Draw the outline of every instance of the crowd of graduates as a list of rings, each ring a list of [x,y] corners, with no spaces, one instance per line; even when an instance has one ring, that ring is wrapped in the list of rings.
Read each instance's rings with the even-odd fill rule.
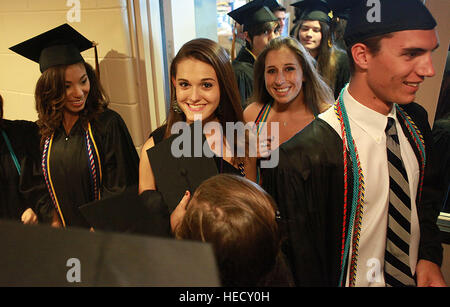
[[[39,64],[41,75],[35,87],[37,122],[3,119],[3,100],[0,95],[0,181],[0,218],[19,221],[25,224],[42,224],[69,230],[74,227],[97,231],[99,217],[139,215],[133,208],[142,205],[149,222],[139,234],[208,242],[213,245],[222,284],[226,286],[386,286],[445,286],[440,267],[442,260],[442,248],[436,220],[443,206],[448,184],[442,184],[433,149],[433,137],[425,110],[413,100],[421,82],[435,74],[430,55],[438,45],[435,19],[419,0],[380,0],[383,19],[378,25],[368,22],[366,1],[301,0],[292,4],[298,13],[291,33],[283,35],[285,9],[274,0],[254,0],[228,14],[242,27],[245,40],[235,58],[217,43],[205,38],[193,39],[182,46],[170,65],[170,105],[164,125],[153,131],[138,155],[127,127],[120,114],[112,110],[95,68],[84,61],[81,52],[96,46],[71,26],[64,24],[11,47],[12,51]],[[210,155],[176,157],[172,150],[180,133],[173,128],[180,123],[191,130],[200,118],[202,127],[216,122],[221,131],[203,131],[202,138]],[[393,188],[385,127],[393,119],[400,156],[398,162],[406,179],[401,192]],[[391,212],[399,198],[408,209],[398,209],[402,228],[400,238],[393,239],[394,251],[390,250],[390,234],[398,231],[390,224]],[[382,278],[368,278],[366,262],[375,258],[381,262]],[[226,123],[251,123],[253,129],[242,134],[227,132]],[[125,192],[137,195],[135,206],[123,203],[109,207],[100,202],[117,202]],[[275,153],[279,158],[276,167],[265,168],[262,163]],[[193,145],[187,151],[197,152]]]

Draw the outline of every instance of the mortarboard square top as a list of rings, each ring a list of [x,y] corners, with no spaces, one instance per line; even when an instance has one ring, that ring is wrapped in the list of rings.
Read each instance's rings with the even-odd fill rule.
[[[327,0],[328,5],[332,11],[333,15],[333,17],[338,17],[342,19],[348,20],[350,12],[351,6],[348,1],[350,0]]]
[[[271,11],[276,8],[280,7],[280,4],[275,0],[253,0],[246,4],[254,7],[262,7],[264,6],[270,9]]]
[[[279,1],[273,0],[259,0],[259,1],[263,3],[263,6],[265,6],[269,8],[272,11],[277,8],[281,7],[281,5],[277,2]],[[254,0],[253,2],[257,2],[258,0]]]
[[[349,47],[358,42],[361,42],[371,37],[406,30],[430,30],[435,28],[436,22],[432,15],[420,0],[380,0],[377,2],[369,2],[366,0],[346,0],[346,5],[351,8],[350,14],[344,37],[346,43]]]
[[[328,23],[331,21],[329,14],[331,10],[328,4],[325,0],[301,0],[290,5],[298,8],[302,11],[300,19],[303,20],[317,20],[322,21]]]
[[[200,140],[196,140],[197,135],[195,125],[202,125],[197,122],[185,126],[190,130],[190,143],[180,144],[178,146],[186,146],[188,152],[186,156],[176,157],[173,153],[172,146],[176,147],[177,139],[181,134],[174,134],[170,137],[160,142],[153,147],[147,150],[147,154],[150,161],[156,184],[158,190],[162,195],[164,201],[167,205],[170,213],[174,210],[185,194],[186,190],[190,191],[192,195],[200,184],[205,180],[219,173],[214,158],[214,154],[207,148],[203,146],[203,151],[200,155],[196,155],[194,146]],[[207,142],[204,134],[202,132],[201,137],[201,145]]]
[[[232,18],[238,23],[244,26],[244,31],[247,31],[249,27],[256,25],[278,20],[275,16],[270,10],[280,5],[274,0],[254,0],[228,13],[228,15]]]
[[[73,64],[84,61],[80,53],[83,51],[93,47],[93,43],[86,38],[68,24],[64,24],[27,40],[14,46],[9,48],[11,50],[35,62],[39,63],[41,72],[43,72],[52,66]]]
[[[91,232],[87,230],[74,228],[58,229],[45,225],[25,225],[14,221],[0,220],[0,287],[48,287],[52,286],[67,287],[107,286],[122,287],[128,286],[165,287],[221,287],[220,276],[212,245],[208,243],[159,237],[105,232],[101,231]]]
[[[96,230],[115,232],[161,236],[168,236],[170,233],[170,217],[167,207],[162,201],[161,194],[154,191],[143,196],[138,194],[137,186],[132,186],[122,193],[111,196],[90,202],[79,207],[81,213],[92,227]]]

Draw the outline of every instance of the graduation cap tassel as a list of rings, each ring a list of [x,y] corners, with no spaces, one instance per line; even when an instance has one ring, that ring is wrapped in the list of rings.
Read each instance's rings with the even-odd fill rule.
[[[97,45],[99,44],[93,41],[92,44],[93,42],[95,57],[95,64],[96,74],[99,81],[100,81],[100,70],[98,58],[98,54]]]

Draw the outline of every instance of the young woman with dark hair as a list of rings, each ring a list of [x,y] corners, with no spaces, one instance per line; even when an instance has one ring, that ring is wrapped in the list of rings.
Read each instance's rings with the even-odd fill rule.
[[[225,50],[212,40],[206,39],[195,39],[185,43],[172,62],[170,69],[171,89],[171,104],[166,124],[154,131],[143,147],[141,154],[139,190],[140,194],[146,190],[156,190],[157,186],[152,170],[151,163],[164,163],[164,161],[150,161],[147,151],[171,136],[173,125],[178,122],[185,122],[191,125],[196,119],[201,119],[202,127],[211,122],[215,122],[220,126],[223,136],[219,136],[218,142],[211,141],[214,136],[205,134],[208,144],[215,155],[213,158],[219,172],[229,172],[242,175],[252,180],[256,177],[255,161],[247,156],[240,156],[236,154],[240,143],[235,133],[227,135],[226,124],[243,122],[242,108],[239,102],[239,95],[229,57]],[[231,143],[234,147],[230,148]]]
[[[98,120],[99,116],[107,109],[109,102],[92,66],[85,62],[80,62],[69,66],[65,65],[60,65],[51,67],[44,71],[38,80],[36,85],[35,92],[36,108],[38,112],[38,123],[43,142],[55,132],[62,124],[68,134],[75,123],[79,119],[83,127],[87,128],[88,122]],[[70,91],[73,86],[72,81],[66,78],[76,74],[78,74],[82,77],[78,81],[81,85],[78,93],[75,89]],[[78,98],[79,105],[76,104]]]
[[[10,48],[14,51],[39,63],[42,74],[37,83],[35,91],[36,108],[38,112],[38,125],[41,136],[42,154],[42,167],[45,180],[51,198],[56,210],[55,222],[59,222],[64,227],[73,226],[87,228],[91,227],[78,208],[84,204],[124,192],[128,187],[137,186],[139,158],[125,123],[119,114],[108,108],[108,102],[105,94],[93,68],[85,62],[80,53],[85,50],[93,47],[93,43],[85,38],[69,25],[65,24]]]

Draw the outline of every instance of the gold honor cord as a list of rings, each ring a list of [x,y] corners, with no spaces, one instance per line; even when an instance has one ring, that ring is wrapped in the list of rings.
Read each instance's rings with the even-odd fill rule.
[[[99,170],[99,176],[100,180],[99,182],[98,199],[102,198],[101,197],[101,195],[100,188],[102,180],[102,169],[100,157],[97,145],[96,144],[95,139],[94,139],[91,127],[91,125],[88,121],[88,132],[93,144],[97,158],[98,162]]]
[[[66,223],[59,204],[54,188],[54,186],[51,178],[50,165],[50,153],[54,135],[53,133],[49,140],[48,144],[46,162],[46,171],[48,180],[47,185],[48,185],[51,196],[58,213],[63,224],[63,227],[66,228]]]
[[[54,187],[51,175],[50,164],[50,154],[53,141],[54,133],[52,136],[46,140],[44,147],[43,156],[43,166],[44,176],[50,195],[55,206],[64,228],[66,228],[66,224]],[[92,142],[94,148],[98,163],[99,169],[99,176],[98,193],[96,198],[94,194],[94,198],[99,199],[101,198],[100,193],[100,188],[102,180],[102,173],[101,162],[99,152],[95,140],[93,136],[92,129],[90,123],[88,123],[88,129],[86,132],[86,139],[87,143]],[[93,175],[95,172],[95,161],[89,161],[89,166]],[[93,184],[95,185],[95,181]]]

